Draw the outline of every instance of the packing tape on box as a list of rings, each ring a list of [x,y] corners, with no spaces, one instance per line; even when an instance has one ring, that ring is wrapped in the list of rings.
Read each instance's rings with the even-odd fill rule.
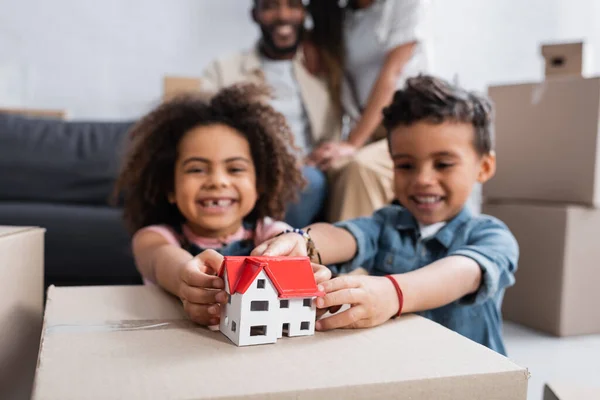
[[[537,85],[532,89],[531,100],[531,104],[535,106],[535,105],[539,104],[543,97],[546,91],[547,86],[545,81]]]
[[[162,320],[128,320],[123,321],[117,321],[113,322],[109,321],[99,324],[58,324],[45,327],[44,331],[46,335],[70,333],[85,333],[110,332],[133,331],[145,331],[175,329],[206,329],[206,327],[201,326],[189,320],[172,320],[168,321]],[[214,331],[219,329],[218,325],[214,326],[209,326],[208,329]]]

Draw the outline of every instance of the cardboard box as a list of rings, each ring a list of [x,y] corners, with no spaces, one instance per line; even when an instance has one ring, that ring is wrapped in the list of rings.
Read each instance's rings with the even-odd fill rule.
[[[44,229],[28,227],[12,227],[0,226],[0,392],[0,399],[30,399],[36,365],[39,341],[42,323],[44,286],[43,277]]]
[[[163,77],[163,101],[167,101],[176,96],[181,94],[193,92],[199,92],[201,87],[201,80],[198,78],[188,77],[168,76]]]
[[[496,174],[483,188],[484,199],[491,201],[511,200],[522,200],[572,203],[600,207],[600,159],[599,155],[600,101],[600,78],[587,79],[581,78],[554,78],[541,83],[535,83],[490,87],[488,92],[496,107],[495,127],[498,168]]]
[[[406,316],[373,329],[341,330],[302,337],[283,338],[275,344],[257,346],[237,347],[222,334],[194,325],[185,318],[179,301],[155,287],[125,287],[49,288],[42,343],[36,379],[34,399],[194,399],[389,399],[526,399],[528,372],[506,358],[439,325],[417,316]]]
[[[546,44],[541,46],[541,52],[544,59],[545,73],[545,77],[566,76],[570,75],[575,76],[582,76],[583,72],[584,58],[584,42],[575,42],[573,43],[551,44]]]
[[[516,275],[516,284],[506,291],[503,306],[503,314],[505,319],[558,336],[600,333],[600,269],[598,265],[600,258],[600,210],[568,205],[516,204],[486,204],[483,208],[483,213],[495,216],[506,223],[518,241],[520,248],[519,266]]]
[[[544,395],[543,400],[595,400],[600,399],[600,387],[592,388],[588,387],[586,388],[570,385],[551,383],[553,384],[546,384],[544,388]]]
[[[67,111],[65,110],[28,109],[26,108],[0,108],[0,113],[12,114],[24,116],[28,117],[45,118],[65,120],[67,116]]]

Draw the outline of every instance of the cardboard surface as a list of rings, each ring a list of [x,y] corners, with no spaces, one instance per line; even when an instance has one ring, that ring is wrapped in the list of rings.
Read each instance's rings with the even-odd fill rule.
[[[167,101],[176,96],[184,93],[195,92],[199,92],[201,85],[201,80],[198,78],[188,77],[168,76],[163,77],[163,101]]]
[[[595,400],[600,399],[600,386],[595,388],[589,388],[578,387],[574,385],[552,383],[550,384],[546,384],[544,388],[544,395],[543,400]]]
[[[504,357],[430,321],[416,316],[407,316],[372,329],[358,330],[341,330],[297,338],[284,338],[272,345],[237,347],[221,334],[192,324],[184,316],[180,303],[156,287],[127,287],[49,288],[41,351],[36,378],[35,399],[201,399],[208,398],[231,399],[385,399],[390,398],[415,399],[526,399],[528,372]]]
[[[557,77],[541,83],[489,87],[489,94],[495,104],[496,150],[499,165],[496,174],[483,188],[484,199],[492,201],[513,200],[543,201],[580,204],[600,207],[600,172],[598,136],[600,124],[600,78],[586,79],[581,78]]]
[[[567,76],[569,75],[578,76],[582,76],[583,70],[584,42],[575,42],[573,43],[551,44],[542,45],[541,52],[545,62],[545,77]]]
[[[10,108],[0,108],[0,113],[14,114],[29,117],[37,117],[57,119],[64,120],[67,116],[67,110],[56,110],[34,109]]]
[[[30,399],[37,358],[38,348],[42,322],[43,302],[43,258],[44,230],[39,228],[0,226],[0,392],[0,399]]]
[[[570,205],[524,204],[507,204],[487,204],[483,206],[483,213],[495,216],[507,224],[519,243],[520,249],[519,267],[516,273],[516,284],[506,291],[503,306],[503,315],[505,319],[558,336],[600,333],[600,291],[598,287],[600,280],[600,269],[597,264],[600,259],[600,210]]]

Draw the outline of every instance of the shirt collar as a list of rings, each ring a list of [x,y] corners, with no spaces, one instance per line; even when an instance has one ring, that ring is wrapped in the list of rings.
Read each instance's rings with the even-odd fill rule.
[[[446,248],[448,249],[458,229],[467,221],[472,217],[472,213],[466,205],[462,210],[433,236],[430,240],[435,239]],[[402,207],[400,210],[396,224],[396,229],[403,231],[412,231],[418,234],[419,228],[417,222],[408,210]]]

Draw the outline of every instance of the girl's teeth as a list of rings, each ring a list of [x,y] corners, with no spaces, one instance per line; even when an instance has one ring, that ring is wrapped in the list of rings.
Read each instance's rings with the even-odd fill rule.
[[[202,205],[205,207],[226,207],[232,204],[231,200],[220,199],[222,200],[208,200],[202,201]]]
[[[439,197],[435,196],[430,196],[426,197],[418,197],[416,198],[418,202],[428,204],[432,204],[438,201],[439,199]]]

